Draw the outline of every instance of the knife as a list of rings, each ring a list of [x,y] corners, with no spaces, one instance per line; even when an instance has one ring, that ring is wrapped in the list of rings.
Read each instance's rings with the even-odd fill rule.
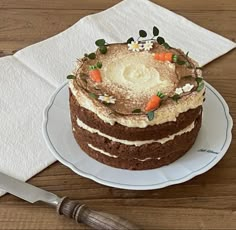
[[[92,210],[84,204],[79,203],[78,201],[72,200],[66,197],[61,198],[54,194],[41,189],[29,184],[16,179],[0,172],[0,187],[11,194],[29,202],[34,203],[38,201],[41,201],[55,208],[56,208],[58,214],[74,219],[78,223],[83,223],[95,229],[109,230],[114,229],[141,229],[129,221],[124,219],[117,216],[106,213],[94,211]]]

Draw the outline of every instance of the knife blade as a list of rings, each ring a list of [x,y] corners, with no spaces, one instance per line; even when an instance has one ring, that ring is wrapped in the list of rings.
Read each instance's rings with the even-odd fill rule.
[[[5,190],[11,194],[31,203],[34,203],[38,201],[41,201],[49,204],[55,206],[60,202],[60,198],[56,195],[31,185],[23,182],[7,175],[0,172],[0,187],[4,190]]]
[[[0,172],[0,188],[10,193],[11,194],[31,203],[41,201],[50,205],[56,207],[57,213],[73,219],[78,223],[83,223],[95,229],[102,229],[106,230],[119,229],[140,229],[139,227],[125,219],[114,215],[102,212],[94,211],[92,210],[84,204],[74,200],[70,200],[69,198],[65,197],[61,198],[54,194],[34,186],[16,179],[5,174]]]

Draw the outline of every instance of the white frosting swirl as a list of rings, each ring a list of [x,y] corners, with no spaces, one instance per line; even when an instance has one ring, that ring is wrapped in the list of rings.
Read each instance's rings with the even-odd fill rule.
[[[174,85],[173,80],[171,76],[175,75],[175,66],[173,63],[165,62],[160,63],[155,60],[154,59],[151,53],[144,52],[139,54],[133,53],[106,61],[104,68],[101,69],[101,73],[103,78],[104,85],[110,85],[112,86],[117,85],[124,89],[124,94],[128,89],[135,95],[146,94],[150,94],[150,92],[155,92],[160,91],[164,93],[169,93]],[[168,70],[168,74],[164,71]]]

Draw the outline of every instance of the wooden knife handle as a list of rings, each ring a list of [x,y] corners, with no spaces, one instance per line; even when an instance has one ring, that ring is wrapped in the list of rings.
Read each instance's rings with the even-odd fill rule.
[[[83,223],[95,229],[107,230],[122,229],[126,230],[131,229],[140,229],[140,228],[126,220],[117,216],[106,213],[94,211],[87,207],[87,206],[76,201],[71,200],[66,197],[64,197],[58,205],[57,208],[57,212],[61,215],[63,215],[67,217],[72,218],[78,223]]]

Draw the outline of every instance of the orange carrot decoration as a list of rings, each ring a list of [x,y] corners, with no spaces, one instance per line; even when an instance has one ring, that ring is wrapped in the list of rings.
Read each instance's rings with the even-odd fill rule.
[[[161,100],[164,96],[165,95],[160,92],[158,92],[157,95],[153,95],[148,102],[145,108],[145,111],[150,112],[148,111],[152,111],[158,108],[160,105]]]
[[[160,97],[156,96],[158,95],[153,95],[148,102],[145,108],[145,111],[151,111],[155,109],[159,106],[161,100]]]
[[[155,59],[160,61],[164,61],[175,62],[176,58],[177,60],[177,55],[174,54],[169,52],[165,52],[161,53],[156,53],[154,56]]]
[[[101,73],[99,69],[103,68],[102,67],[102,63],[101,62],[97,62],[97,64],[95,65],[89,66],[89,75],[92,81],[97,82],[97,83],[102,82],[102,80]]]
[[[173,58],[172,60],[173,54],[171,53],[165,53],[165,60],[171,62],[172,62]]]
[[[93,80],[95,82],[101,82],[102,81],[101,74],[99,69],[92,69],[89,71],[89,75],[92,81]]]

